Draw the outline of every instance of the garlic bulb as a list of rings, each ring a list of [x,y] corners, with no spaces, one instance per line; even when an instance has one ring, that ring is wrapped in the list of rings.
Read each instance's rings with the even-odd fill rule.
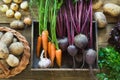
[[[2,12],[6,12],[8,10],[8,6],[5,4],[4,4],[0,6],[0,11]]]
[[[38,64],[40,68],[45,68],[50,67],[51,63],[50,59],[46,58],[43,58],[43,56],[44,50],[43,50],[40,57],[40,62],[39,60]]]
[[[24,0],[13,0],[13,2],[18,3],[18,4],[22,2]]]
[[[21,13],[17,11],[16,13],[15,11],[14,17],[19,20],[20,18],[21,20]]]
[[[24,10],[27,10],[28,8],[28,1],[24,1],[20,4],[20,8]]]
[[[12,2],[12,0],[3,0],[3,2],[7,4]]]
[[[14,67],[18,65],[19,63],[19,59],[15,56],[11,54],[10,54],[6,60],[6,62],[7,62],[9,66]]]
[[[13,2],[10,6],[11,9],[15,11],[17,11],[19,7],[18,4],[14,3]]]
[[[14,11],[10,9],[6,11],[6,16],[11,18],[12,17],[14,16]]]

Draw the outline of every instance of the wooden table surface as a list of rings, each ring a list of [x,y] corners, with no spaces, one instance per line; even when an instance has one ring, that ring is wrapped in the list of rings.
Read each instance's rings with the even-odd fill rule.
[[[24,70],[19,74],[15,76],[8,79],[0,79],[1,80],[92,80],[89,74],[89,72],[81,71],[31,71],[31,65],[29,62],[29,64],[25,70]],[[111,29],[111,28],[115,25],[110,23],[112,22],[116,22],[116,18],[110,18],[112,19],[108,22],[111,22],[106,26],[107,27],[103,29],[99,29],[98,32],[98,46],[101,47],[106,46],[107,44],[107,40],[109,36],[109,33]],[[10,19],[12,18],[7,18],[4,13],[1,13],[0,11],[0,27],[5,26],[9,27],[9,23],[14,20],[14,18]],[[31,47],[31,27],[28,27],[23,30],[16,30],[19,32],[24,36],[25,36]],[[23,15],[23,17],[27,16],[31,16],[30,15],[29,11],[22,11]],[[105,2],[105,3],[109,1],[114,2],[112,3],[116,3],[118,1],[119,2],[120,0],[115,0],[117,1],[112,0],[104,0]],[[109,17],[108,18],[109,20]],[[31,63],[31,60],[30,61]]]

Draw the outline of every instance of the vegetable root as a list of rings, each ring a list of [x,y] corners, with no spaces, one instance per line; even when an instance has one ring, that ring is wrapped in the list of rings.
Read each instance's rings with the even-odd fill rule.
[[[40,53],[42,42],[42,37],[40,35],[37,40],[37,43],[36,54],[39,59]]]
[[[47,53],[48,47],[47,48],[48,44],[48,31],[46,30],[42,32],[42,45],[45,52],[45,57],[47,57]]]
[[[51,45],[51,50],[50,57],[52,64],[51,62],[51,67],[55,66],[54,65],[54,62],[56,50],[55,45],[53,42]]]
[[[59,50],[56,50],[55,57],[56,57],[56,61],[59,67],[61,67],[62,56],[62,52],[61,49],[57,49]]]

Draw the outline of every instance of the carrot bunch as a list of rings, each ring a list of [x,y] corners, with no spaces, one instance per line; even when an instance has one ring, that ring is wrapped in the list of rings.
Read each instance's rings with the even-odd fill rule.
[[[39,16],[39,24],[40,22],[39,27],[39,34],[37,42],[36,54],[39,59],[41,51],[42,48],[45,52],[44,57],[49,58],[50,58],[51,62],[51,67],[54,67],[55,59],[57,64],[60,68],[61,67],[62,57],[62,51],[59,49],[56,35],[56,18],[57,14],[56,14],[58,10],[58,7],[57,9],[59,2],[57,1],[59,0],[53,0],[55,1],[51,3],[49,0],[45,0],[44,2],[44,0],[40,0],[40,5],[39,11],[40,11],[41,14]],[[47,27],[47,25],[48,27],[47,22],[50,22],[50,32],[48,30]],[[45,12],[41,12],[40,10],[42,10]],[[61,5],[62,3],[62,2],[60,3]],[[51,33],[52,34],[48,34],[50,33]],[[48,38],[49,36],[49,40]]]

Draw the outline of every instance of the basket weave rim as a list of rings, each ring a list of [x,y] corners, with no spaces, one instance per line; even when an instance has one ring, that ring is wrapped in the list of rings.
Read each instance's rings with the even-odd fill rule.
[[[13,33],[13,34],[19,41],[23,43],[24,47],[24,51],[22,55],[22,57],[18,66],[12,69],[7,71],[6,73],[0,74],[0,78],[8,78],[16,75],[17,74],[21,73],[27,66],[29,62],[30,56],[30,49],[29,44],[25,37],[20,33],[13,29],[6,27],[0,27],[0,31],[9,32]],[[0,67],[1,67],[1,66],[0,65]]]

